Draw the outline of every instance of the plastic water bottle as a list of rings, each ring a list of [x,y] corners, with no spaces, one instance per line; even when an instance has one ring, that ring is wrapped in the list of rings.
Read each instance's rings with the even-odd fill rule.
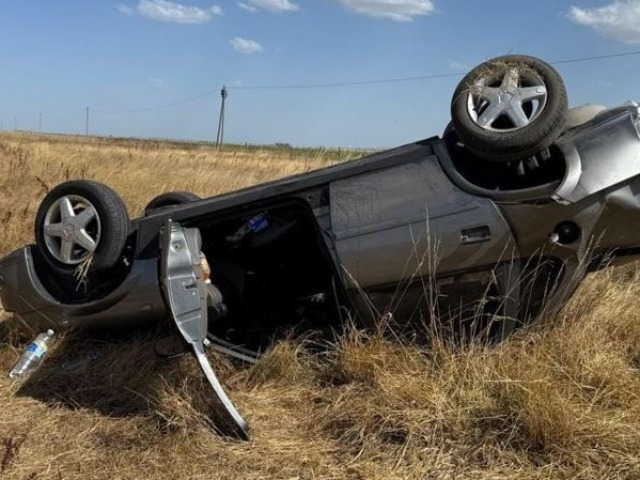
[[[54,331],[50,329],[45,332],[39,334],[21,356],[11,371],[9,377],[13,379],[25,379],[39,367],[48,351],[53,339]]]

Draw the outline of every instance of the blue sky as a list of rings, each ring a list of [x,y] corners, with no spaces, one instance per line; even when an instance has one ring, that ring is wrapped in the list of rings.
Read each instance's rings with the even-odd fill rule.
[[[90,106],[92,134],[215,140],[219,103],[218,92],[165,108],[135,111],[179,101],[228,86],[226,141],[262,143],[286,142],[303,146],[388,147],[441,133],[449,119],[449,99],[460,77],[452,76],[427,80],[307,89],[251,89],[247,87],[340,83],[463,72],[487,58],[507,53],[526,53],[552,61],[640,50],[640,0],[596,1],[542,0],[535,2],[448,0],[184,0],[26,0],[0,3],[0,120],[4,129],[12,129],[37,130],[41,112],[44,132],[84,133],[85,107]],[[640,100],[640,55],[557,65],[567,84],[571,105],[593,102],[615,105],[629,99]]]

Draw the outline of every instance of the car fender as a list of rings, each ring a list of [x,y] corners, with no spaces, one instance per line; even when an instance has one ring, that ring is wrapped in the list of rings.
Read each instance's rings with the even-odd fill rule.
[[[31,245],[15,251],[0,262],[0,298],[6,311],[12,312],[29,329],[46,328],[53,328],[57,330],[64,330],[77,327],[94,327],[107,326],[111,328],[124,327],[156,321],[166,315],[166,307],[162,298],[158,278],[158,258],[138,259],[133,263],[131,270],[123,282],[114,290],[102,298],[79,304],[68,304],[60,302],[49,293],[39,278],[35,267]]]

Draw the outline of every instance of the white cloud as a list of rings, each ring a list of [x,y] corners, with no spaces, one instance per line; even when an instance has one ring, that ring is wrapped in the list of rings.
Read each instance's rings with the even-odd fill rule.
[[[152,84],[157,87],[163,87],[164,85],[164,80],[161,78],[153,77],[149,77],[147,80]]]
[[[276,12],[295,11],[299,9],[299,6],[290,0],[245,0],[247,1],[237,3],[239,7],[252,12],[256,12],[259,10],[266,10],[272,12]]]
[[[457,72],[463,72],[469,70],[470,70],[470,66],[467,64],[453,60],[449,60],[447,63],[450,69]]]
[[[241,8],[248,11],[253,12],[257,12],[258,10],[258,8],[252,5],[246,3],[240,2],[237,5]]]
[[[424,15],[428,15],[434,11],[434,6],[432,0],[338,0],[343,6],[354,13],[379,18],[390,19],[396,21],[405,22],[412,21],[415,16]]]
[[[135,14],[135,10],[133,8],[126,5],[118,4],[120,5],[116,5],[116,9],[122,13],[126,15],[127,15],[131,16]]]
[[[603,35],[625,43],[640,43],[640,0],[616,0],[611,3],[602,7],[590,8],[581,8],[576,6],[572,6],[569,12],[568,17],[574,22],[581,25],[589,27]]]
[[[229,41],[232,46],[237,52],[245,54],[251,54],[259,52],[263,50],[263,47],[256,41],[239,37],[236,37]]]
[[[124,14],[129,15],[138,14],[146,18],[157,21],[185,24],[201,24],[209,22],[216,16],[222,15],[222,9],[218,6],[212,6],[208,8],[202,8],[193,6],[189,6],[179,3],[166,0],[140,0],[134,9],[126,5],[117,5],[116,8]]]

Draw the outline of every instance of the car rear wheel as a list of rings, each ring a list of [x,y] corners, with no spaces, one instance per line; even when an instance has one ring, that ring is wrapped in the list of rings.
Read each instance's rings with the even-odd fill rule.
[[[144,215],[146,216],[151,210],[171,206],[180,205],[193,202],[194,201],[200,200],[200,197],[190,192],[182,191],[174,191],[161,194],[151,200],[144,209]]]
[[[487,160],[502,162],[528,158],[544,151],[557,139],[564,127],[568,111],[566,90],[560,75],[547,63],[532,57],[516,55],[510,55],[492,59],[474,68],[461,81],[454,93],[451,107],[452,123],[458,137],[470,151]]]
[[[91,181],[82,180],[65,182],[57,186],[46,195],[38,209],[35,224],[36,247],[47,261],[59,273],[72,273],[80,266],[89,262],[89,269],[96,271],[102,271],[113,267],[121,260],[129,229],[129,218],[125,205],[116,192],[105,185]]]

